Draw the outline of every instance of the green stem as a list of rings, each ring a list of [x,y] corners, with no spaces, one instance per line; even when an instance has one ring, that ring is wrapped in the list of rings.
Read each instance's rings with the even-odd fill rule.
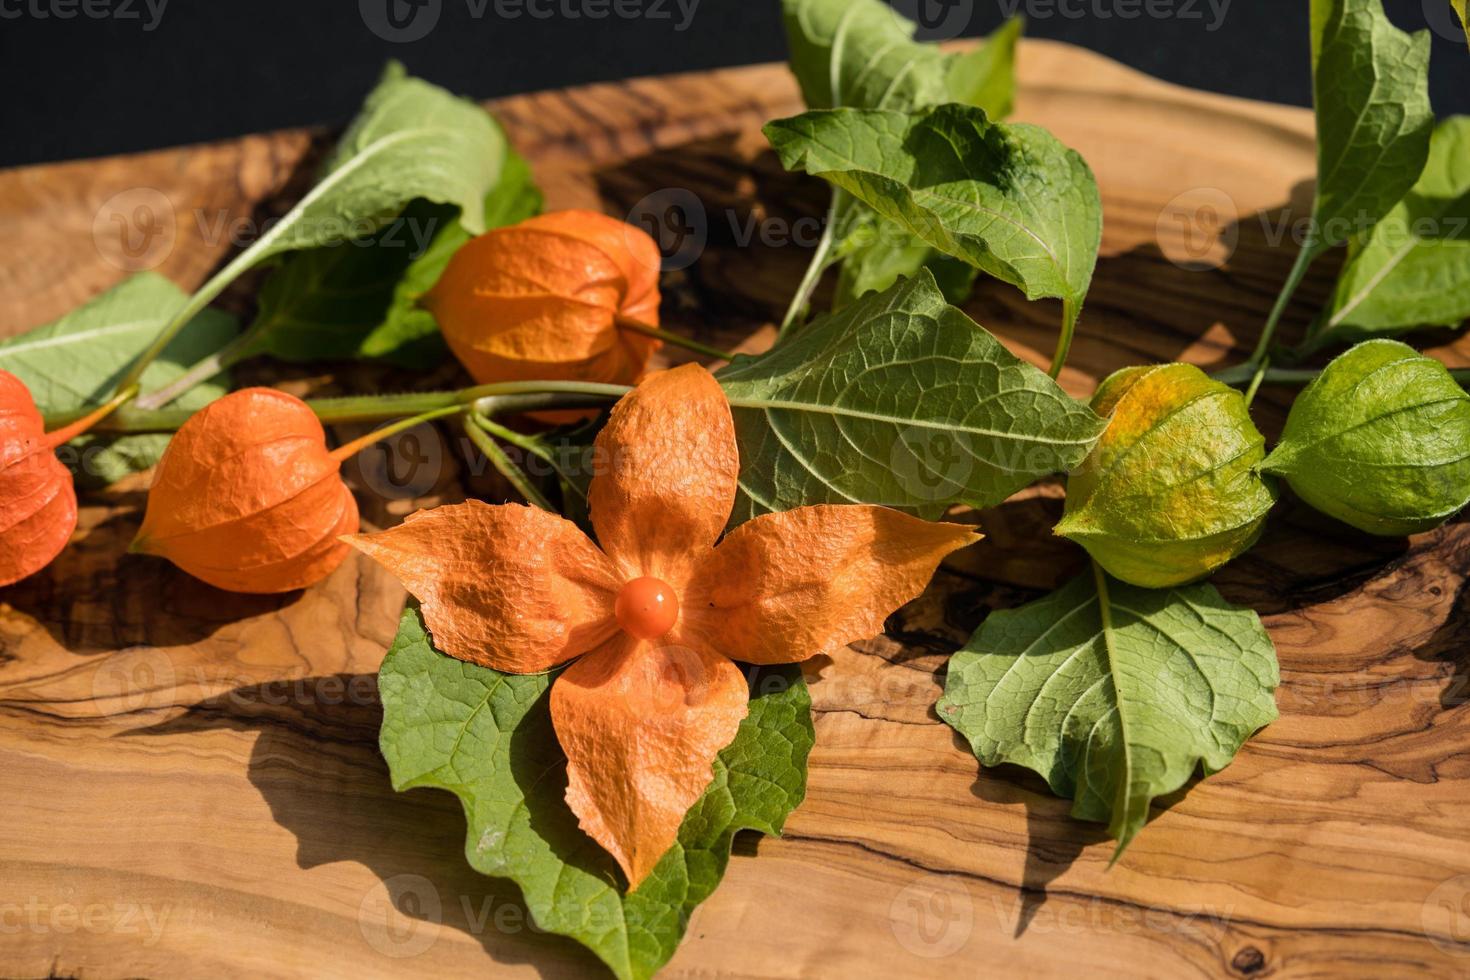
[[[1304,278],[1308,269],[1321,250],[1315,240],[1310,240],[1303,245],[1268,317],[1256,346],[1248,362],[1253,366],[1261,363],[1269,350],[1269,346],[1278,324],[1289,304],[1291,299]]]
[[[1264,358],[1251,380],[1244,396],[1244,401],[1247,408],[1250,406],[1269,369],[1270,357]]]
[[[141,396],[136,403],[140,409],[158,409],[167,405],[196,386],[201,384],[254,353],[251,349],[260,332],[260,328],[264,321],[258,321],[225,346],[192,366],[181,376],[162,388]]]
[[[839,204],[843,191],[834,186],[823,231],[810,262],[779,326],[778,341],[786,336],[795,326],[809,304],[812,295],[828,265],[828,258],[833,245],[835,225],[837,221]]]
[[[53,449],[61,446],[91,429],[111,415],[136,395],[136,388],[131,386],[121,390],[106,403],[83,415],[60,423],[60,427],[46,433],[45,442],[47,447]]]
[[[464,420],[464,427],[467,435],[503,476],[508,480],[527,502],[549,512],[554,512],[548,501],[529,481],[524,473],[513,463],[490,435],[486,433],[471,415],[467,414]]]
[[[357,439],[341,445],[330,453],[331,458],[338,461],[344,461],[363,449],[379,441],[428,421],[448,415],[466,411],[463,405],[454,405],[424,412],[377,429]]]
[[[1066,298],[1063,309],[1063,325],[1048,373],[1054,379],[1058,377],[1066,361],[1074,335],[1077,316],[1077,312],[1072,300]]]
[[[137,384],[146,369],[167,347],[178,333],[199,313],[204,309],[233,281],[253,264],[255,248],[243,252],[207,281],[165,325],[153,342],[132,364],[117,386],[120,391]]]
[[[380,421],[418,415],[442,409],[453,410],[475,405],[482,411],[523,412],[554,408],[593,407],[614,401],[631,390],[625,386],[585,382],[545,381],[492,383],[455,391],[345,397],[310,400],[305,402],[325,424]],[[140,410],[133,406],[126,406],[95,425],[93,431],[115,433],[149,433],[177,431],[194,412],[180,409]],[[54,425],[72,421],[69,416],[47,421]]]
[[[714,358],[729,361],[734,359],[734,354],[702,343],[691,338],[642,323],[634,320],[619,316],[615,319],[618,328],[655,338]]]
[[[472,412],[471,419],[489,434],[543,460],[559,475],[569,488],[585,501],[587,496],[549,451],[535,437],[527,436],[499,424],[489,417]]]
[[[1249,363],[1234,366],[1211,375],[1213,379],[1229,385],[1253,384],[1257,387],[1261,384],[1298,387],[1308,384],[1321,373],[1321,369],[1309,368],[1298,369],[1290,368],[1269,368],[1260,372],[1260,382],[1255,381],[1259,369],[1249,371]],[[1450,369],[1450,373],[1454,380],[1463,387],[1470,387],[1470,369]]]

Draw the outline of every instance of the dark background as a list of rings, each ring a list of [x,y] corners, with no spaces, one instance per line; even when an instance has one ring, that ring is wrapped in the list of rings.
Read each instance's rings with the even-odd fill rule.
[[[0,83],[4,96],[0,166],[131,151],[305,124],[342,122],[349,118],[388,57],[401,59],[416,74],[461,93],[482,98],[594,81],[782,59],[785,49],[778,0],[699,0],[687,24],[678,0],[616,0],[641,7],[644,17],[568,17],[565,12],[615,0],[497,0],[422,0],[167,0],[156,19],[144,0],[0,0]],[[1166,80],[1235,95],[1309,105],[1307,0],[1229,0],[1221,19],[1215,11],[1226,0],[925,0],[941,33],[983,34],[1016,8],[1028,14],[1028,34],[1078,43]],[[1470,112],[1470,57],[1447,0],[1386,0],[1389,15],[1402,27],[1435,29],[1431,87],[1438,113]],[[436,4],[439,20],[421,40],[396,43],[374,34],[367,21],[385,22],[390,1],[415,30]],[[543,17],[532,16],[525,5],[536,4]],[[1148,7],[1173,14],[1149,17]]]

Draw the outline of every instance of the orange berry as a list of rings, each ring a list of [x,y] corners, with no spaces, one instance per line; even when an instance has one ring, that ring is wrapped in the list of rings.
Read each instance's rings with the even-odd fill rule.
[[[631,580],[622,587],[615,600],[615,617],[620,627],[631,636],[644,640],[653,640],[663,637],[674,627],[679,615],[679,604],[674,589],[657,578],[645,576]]]

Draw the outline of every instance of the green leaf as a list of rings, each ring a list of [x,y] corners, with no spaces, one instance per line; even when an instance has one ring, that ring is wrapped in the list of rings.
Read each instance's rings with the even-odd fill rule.
[[[457,207],[418,199],[409,204],[399,216],[369,239],[326,245],[287,256],[261,289],[257,317],[250,329],[254,339],[242,356],[265,353],[290,362],[375,358],[409,368],[428,369],[443,359],[445,348],[432,315],[416,306],[418,298],[434,285],[457,249],[472,237],[460,221]],[[538,212],[542,201],[525,160],[509,150],[500,178],[481,204],[482,223],[487,229],[515,223]]]
[[[1393,26],[1384,13],[1380,0],[1311,0],[1312,44],[1318,151],[1318,178],[1311,236],[1303,250],[1310,255],[1345,241],[1378,222],[1410,190],[1424,168],[1434,121],[1428,94],[1429,31],[1409,35]]]
[[[913,26],[876,0],[835,4],[822,0],[803,0],[785,4],[793,68],[799,76],[810,108],[830,107],[833,46],[813,43],[813,36],[831,38],[839,21],[844,25],[840,56],[853,76],[867,83],[847,86],[841,104],[861,108],[918,108],[952,100],[976,106],[997,120],[1011,113],[1015,89],[1015,50],[1025,22],[1019,17],[1010,18],[980,46],[963,55],[940,55],[934,46],[911,41]],[[920,238],[850,197],[842,194],[832,214],[836,243],[829,262],[841,262],[833,309],[839,309],[865,293],[881,291],[926,266],[936,273],[951,300],[961,302],[970,292],[975,273],[941,255]],[[942,90],[930,77],[921,85],[914,84],[915,77],[931,75],[942,67],[946,77]],[[863,54],[880,51],[884,54],[875,61]],[[909,88],[895,79],[908,79]]]
[[[1256,470],[1265,455],[1264,439],[1251,420],[1243,394],[1186,363],[1126,368],[1108,377],[1093,397],[1092,408],[1109,419],[1108,428],[1081,466],[1068,479],[1065,515],[1054,531],[1082,545],[1111,575],[1138,586],[1156,588],[1182,584],[1202,577],[1244,552],[1256,541],[1278,493]]]
[[[930,273],[924,272],[881,293],[867,295],[841,312],[817,318],[793,337],[758,357],[739,356],[718,375],[732,405],[741,459],[740,492],[732,524],[760,513],[819,503],[870,503],[910,509],[932,518],[956,501],[988,507],[1045,474],[1070,469],[1082,460],[1104,427],[1103,420],[1064,392],[1042,372],[1011,354],[997,339],[944,300]]]
[[[905,109],[938,104],[950,99],[949,76],[953,60],[935,46],[912,41],[915,25],[879,0],[783,0],[783,15],[788,43],[790,64],[808,108],[850,107]]]
[[[388,223],[415,197],[458,207],[465,228],[476,235],[484,230],[482,201],[498,179],[506,151],[505,137],[496,123],[480,106],[407,74],[401,65],[392,61],[328,159],[320,180],[296,206],[242,255],[252,265],[274,254],[362,237]]]
[[[1284,476],[1296,494],[1316,509],[1369,533],[1394,536],[1422,532],[1442,523],[1470,502],[1470,398],[1441,363],[1400,342],[1380,338],[1359,344],[1337,358],[1295,399],[1279,442],[1261,466],[1264,471]]]
[[[1096,183],[1084,159],[1036,125],[992,123],[980,109],[952,104],[910,113],[881,110],[818,110],[768,124],[764,130],[786,168],[819,175],[935,247],[1023,290],[1029,299],[1053,297],[1064,300],[1066,329],[1071,331],[1090,282],[1101,239],[1102,211]]]
[[[1074,799],[1073,817],[1105,823],[1118,842],[1114,861],[1146,823],[1152,798],[1179,790],[1199,768],[1207,776],[1225,767],[1250,735],[1277,717],[1273,693],[1280,681],[1273,644],[1253,611],[1232,607],[1208,584],[1165,590],[1142,589],[1111,579],[1096,566],[1058,591],[1017,609],[991,613],[967,645],[951,659],[938,715],[964,736],[983,765],[1017,764],[1040,773],[1058,796]]]
[[[454,660],[435,651],[416,607],[404,612],[398,634],[378,674],[384,713],[380,744],[396,790],[432,786],[458,795],[467,815],[466,858],[479,872],[516,881],[538,928],[575,939],[593,951],[621,978],[648,978],[673,955],[695,907],[712,893],[724,873],[734,833],[745,828],[775,835],[805,794],[806,756],[813,742],[810,702],[799,667],[759,671],[748,714],[734,742],[717,757],[712,785],[688,813],[677,844],[637,890],[625,896],[615,862],[581,831],[565,802],[565,760],[551,723],[547,694],[557,674],[509,675]]]
[[[145,363],[183,324],[247,270],[284,253],[365,239],[393,221],[415,198],[455,207],[467,231],[481,233],[483,199],[498,179],[507,149],[499,127],[480,107],[421,80],[407,76],[402,66],[392,61],[339,142],[318,183],[291,210],[180,305],[152,345],[139,355]],[[157,408],[171,400],[177,392],[169,389],[140,397],[138,407]],[[180,392],[197,379],[193,371],[180,381]],[[199,372],[213,369],[213,363],[199,366]]]
[[[166,321],[184,301],[184,295],[168,278],[146,271],[128,279],[57,320],[0,343],[0,368],[17,376],[28,386],[44,416],[60,416],[103,403],[111,396],[128,364],[153,341]],[[83,485],[104,485],[155,464],[170,439],[166,434],[115,436],[83,436],[69,444],[78,454],[77,479]],[[141,377],[144,389],[163,386],[181,375],[186,367],[226,345],[236,334],[235,318],[218,310],[203,310]],[[221,375],[190,391],[176,406],[192,412],[225,393],[228,381]]]
[[[1427,166],[1413,188],[1364,239],[1354,241],[1332,298],[1312,339],[1314,346],[1406,331],[1421,326],[1457,326],[1470,316],[1470,116],[1459,116],[1444,120],[1433,133]]]
[[[1014,109],[1016,47],[1024,29],[1024,18],[1018,15],[1008,19],[987,38],[983,44],[969,52],[955,57],[950,63],[948,77],[949,100],[981,108],[991,120],[999,120],[1009,116]]]
[[[1452,6],[1459,18],[1467,34],[1467,44],[1470,44],[1470,13],[1467,13],[1467,0],[1450,0]]]

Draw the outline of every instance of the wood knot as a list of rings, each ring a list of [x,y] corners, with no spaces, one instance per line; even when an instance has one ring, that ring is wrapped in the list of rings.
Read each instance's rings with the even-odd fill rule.
[[[1246,946],[1235,955],[1231,963],[1232,969],[1239,974],[1248,976],[1256,973],[1265,967],[1266,959],[1264,953],[1254,946]]]

